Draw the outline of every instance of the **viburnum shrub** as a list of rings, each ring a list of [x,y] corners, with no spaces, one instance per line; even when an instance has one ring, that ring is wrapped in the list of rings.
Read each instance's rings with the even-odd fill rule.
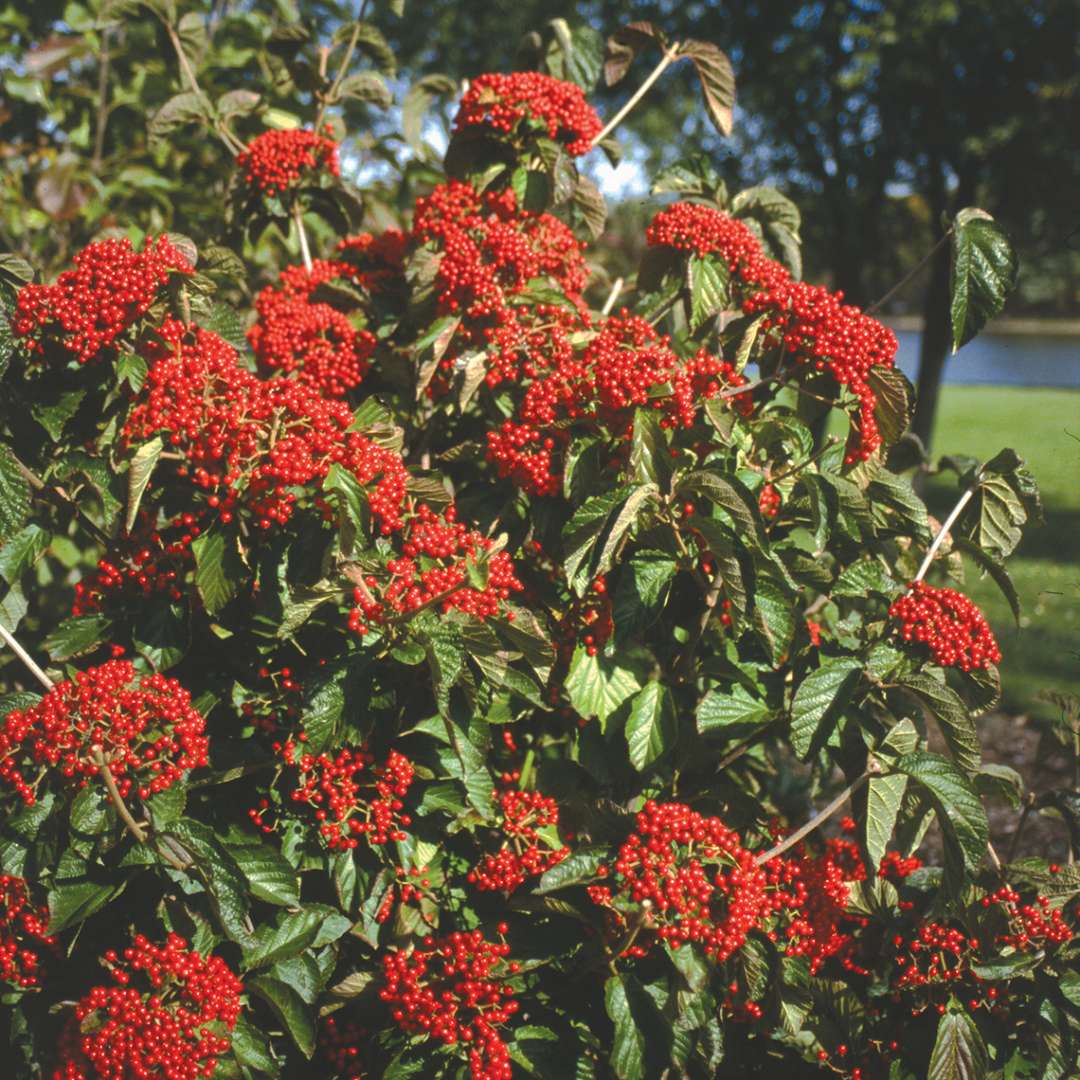
[[[0,1008],[9,1042],[4,1074],[22,1078],[606,1078],[835,1076],[897,1080],[1076,1075],[1080,1064],[1080,871],[991,847],[985,797],[1033,808],[1070,805],[1064,794],[1024,793],[1016,772],[981,762],[977,720],[998,698],[998,638],[965,592],[965,575],[987,572],[1016,604],[1004,563],[1039,512],[1037,490],[1016,453],[932,462],[906,430],[912,398],[888,327],[829,288],[800,281],[799,212],[780,192],[757,187],[732,195],[700,155],[658,176],[638,274],[614,283],[604,274],[604,201],[587,174],[626,109],[603,121],[588,100],[603,54],[591,30],[551,31],[540,71],[477,75],[455,105],[442,167],[422,138],[425,104],[449,85],[428,75],[404,98],[405,155],[397,132],[347,128],[391,94],[360,54],[393,71],[389,48],[373,23],[346,24],[324,50],[280,4],[281,28],[239,88],[212,100],[192,55],[199,15],[153,4],[180,50],[184,91],[151,122],[155,139],[187,121],[203,124],[206,152],[235,155],[218,233],[189,237],[117,221],[52,282],[28,281],[0,260],[0,635],[5,643],[0,721]],[[959,344],[996,311],[1014,267],[1007,242],[984,212],[968,210],[954,221],[953,323]],[[635,23],[608,42],[606,73],[615,82],[650,41],[697,68],[709,116],[726,132],[734,100],[730,64],[718,48]],[[946,521],[929,516],[921,478],[952,472],[960,494]]]

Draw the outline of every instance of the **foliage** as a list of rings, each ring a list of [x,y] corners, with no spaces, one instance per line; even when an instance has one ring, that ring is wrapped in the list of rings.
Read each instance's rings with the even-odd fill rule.
[[[451,86],[429,76],[403,95],[412,156],[391,188],[357,190],[340,137],[361,107],[386,105],[395,58],[372,22],[343,24],[325,51],[289,13],[228,15],[222,28],[160,3],[109,6],[87,35],[124,22],[125,41],[168,44],[185,85],[147,119],[166,185],[189,151],[208,169],[187,231],[183,193],[159,233],[98,236],[56,277],[4,260],[0,505],[0,626],[46,690],[17,675],[0,705],[2,1003],[15,1076],[297,1076],[647,1077],[799,1074],[869,1076],[1068,1075],[1077,1066],[1076,873],[1035,859],[1003,867],[989,846],[984,795],[1020,792],[1014,774],[981,766],[975,719],[997,698],[996,644],[979,611],[956,590],[964,558],[1013,596],[1004,562],[1040,511],[1036,486],[1017,453],[938,463],[958,476],[963,497],[946,535],[911,486],[910,388],[893,367],[895,338],[871,317],[801,278],[800,212],[764,187],[730,194],[705,159],[692,157],[656,180],[678,198],[653,218],[641,267],[614,315],[599,311],[582,242],[603,221],[603,200],[576,164],[603,132],[584,95],[602,72],[598,42],[563,23],[533,44],[538,70],[476,79],[464,96],[440,171],[421,116]],[[974,333],[1013,279],[1013,252],[987,217],[970,210],[957,225],[956,334]],[[718,128],[730,124],[730,65],[715,45],[686,48]],[[638,23],[609,42],[606,66],[616,75],[630,53],[663,36]],[[295,259],[247,304],[254,267]],[[916,852],[936,821],[944,864],[925,867]],[[79,219],[91,230],[126,207],[124,192]],[[828,410],[845,435],[816,445],[811,425]],[[229,67],[226,46],[242,28],[263,35]],[[394,134],[377,151],[396,162]]]

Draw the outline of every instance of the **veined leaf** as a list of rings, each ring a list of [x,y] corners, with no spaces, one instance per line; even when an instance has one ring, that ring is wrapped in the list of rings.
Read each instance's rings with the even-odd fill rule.
[[[951,241],[950,311],[954,353],[975,336],[988,320],[999,314],[1015,285],[1018,271],[1018,261],[1007,235],[985,211],[970,207],[961,210],[954,220]]]

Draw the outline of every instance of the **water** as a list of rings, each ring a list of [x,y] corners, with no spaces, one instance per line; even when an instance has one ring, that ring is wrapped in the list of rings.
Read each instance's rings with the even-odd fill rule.
[[[975,338],[946,361],[944,375],[945,384],[972,385],[1010,385],[1056,387],[1080,389],[1080,337],[1013,334],[984,334]],[[913,382],[917,376],[920,333],[916,331],[899,331],[897,335],[899,342],[897,365]]]

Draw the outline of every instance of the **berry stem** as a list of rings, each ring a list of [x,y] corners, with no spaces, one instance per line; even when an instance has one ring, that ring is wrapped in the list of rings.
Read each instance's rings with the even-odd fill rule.
[[[313,267],[311,255],[305,228],[303,222],[302,210],[298,202],[294,202],[293,207],[293,218],[297,228],[304,267],[310,273]]]
[[[131,814],[120,793],[101,746],[93,746],[92,751],[92,756],[100,771],[105,783],[109,795],[118,813],[128,830],[140,844],[144,844],[146,840],[146,835],[142,826]]]
[[[53,689],[54,684],[47,674],[37,664],[33,659],[5,627],[0,622],[0,637],[8,646],[22,661],[44,687],[47,691]]]
[[[177,57],[182,74],[190,90],[199,98],[202,105],[206,110],[208,119],[215,119],[216,111],[212,102],[200,85],[184,49],[176,29],[169,20],[163,19],[166,31]],[[245,147],[216,118],[213,126],[220,139],[234,156]]]
[[[792,847],[839,810],[858,789],[864,783],[873,776],[881,773],[881,766],[875,760],[871,760],[866,769],[828,804],[801,827],[791,834],[778,844],[755,858],[755,865],[763,865]]]
[[[834,435],[828,437],[825,442],[816,452],[803,462],[792,466],[774,476],[769,477],[769,482],[774,484],[799,473],[817,461],[827,452],[840,442],[840,438]]]
[[[610,292],[601,309],[600,314],[605,317],[609,315],[618,297],[622,291],[624,284],[624,277],[618,277],[613,284]]]
[[[322,126],[327,106],[336,99],[339,88],[347,72],[357,45],[361,28],[362,11],[365,5],[361,5],[361,14],[355,23],[341,64],[329,91],[324,95],[320,95],[320,104],[313,129],[318,132]],[[328,51],[325,59],[329,58]]]
[[[931,544],[914,579],[917,582],[923,580],[930,567],[937,552],[949,531],[967,504],[974,495],[978,485],[976,484],[964,492],[938,531]]]
[[[921,260],[898,282],[893,286],[879,299],[864,309],[866,315],[870,315],[876,312],[905,287],[910,281],[914,279],[931,260],[944,243],[948,241],[954,230],[951,226],[927,252]]]
[[[637,90],[625,104],[594,138],[591,143],[591,147],[595,147],[605,139],[633,109],[663,73],[679,56],[680,43],[675,42],[667,49],[659,63]]]

